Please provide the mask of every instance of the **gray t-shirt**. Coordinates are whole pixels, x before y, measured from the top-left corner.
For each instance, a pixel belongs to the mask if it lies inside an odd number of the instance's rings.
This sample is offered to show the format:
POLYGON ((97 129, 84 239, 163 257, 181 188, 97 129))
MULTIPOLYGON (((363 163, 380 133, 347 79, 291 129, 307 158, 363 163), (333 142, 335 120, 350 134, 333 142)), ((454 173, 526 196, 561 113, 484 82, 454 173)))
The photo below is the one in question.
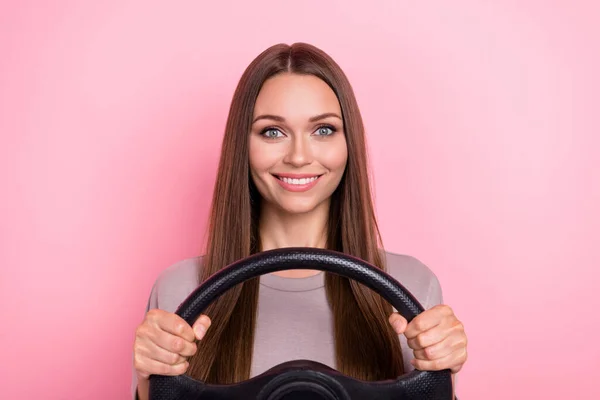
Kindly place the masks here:
MULTIPOLYGON (((326 297, 324 286, 324 272, 305 278, 285 278, 270 274, 261 276, 258 303, 258 309, 253 358, 251 368, 251 378, 279 364, 290 360, 305 359, 316 361, 335 368, 335 360, 331 313, 326 297)), ((181 261, 165 269, 158 277, 152 289, 146 311, 156 308, 174 312, 187 296, 198 287, 198 270, 202 263, 202 256, 181 261)), ((413 257, 386 252, 387 272, 409 290, 426 309, 442 303, 442 292, 438 279, 428 267, 413 257)), ((412 350, 407 346, 405 335, 399 335, 401 344, 406 373, 414 369, 410 363, 413 358, 412 350)), ((137 380, 134 370, 132 382, 132 392, 135 399, 137 380)))

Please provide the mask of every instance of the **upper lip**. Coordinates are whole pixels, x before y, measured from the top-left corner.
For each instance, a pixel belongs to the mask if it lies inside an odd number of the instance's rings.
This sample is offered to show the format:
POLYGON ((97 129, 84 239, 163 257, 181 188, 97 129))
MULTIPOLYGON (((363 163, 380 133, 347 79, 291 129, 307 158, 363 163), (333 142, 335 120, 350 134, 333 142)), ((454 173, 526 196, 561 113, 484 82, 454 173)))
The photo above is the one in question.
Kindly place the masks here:
POLYGON ((317 177, 321 176, 323 174, 303 174, 283 173, 273 173, 275 176, 283 178, 296 179, 308 178, 317 177))

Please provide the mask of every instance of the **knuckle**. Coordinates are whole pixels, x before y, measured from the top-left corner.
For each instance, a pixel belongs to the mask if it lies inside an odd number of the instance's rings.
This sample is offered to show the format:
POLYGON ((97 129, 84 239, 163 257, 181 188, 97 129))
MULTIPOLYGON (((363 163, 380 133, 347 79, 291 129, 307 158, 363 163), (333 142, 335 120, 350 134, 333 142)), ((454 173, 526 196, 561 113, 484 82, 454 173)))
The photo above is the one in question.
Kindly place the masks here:
POLYGON ((432 312, 438 312, 443 311, 443 304, 437 304, 430 307, 430 308, 425 311, 432 312))
POLYGON ((453 313, 453 311, 451 307, 447 305, 444 304, 439 306, 443 313, 447 315, 452 315, 453 313))
POLYGON ((183 338, 177 337, 173 340, 172 347, 173 351, 177 353, 178 353, 183 350, 184 346, 183 338))
POLYGON ((147 329, 145 324, 140 324, 136 329, 135 333, 135 337, 136 339, 140 339, 146 336, 147 329))
POLYGON ((180 319, 176 319, 172 321, 169 321, 170 327, 169 327, 175 334, 180 335, 184 332, 185 327, 183 321, 179 320, 180 319))
POLYGON ((157 309, 152 309, 148 311, 146 315, 146 319, 150 320, 154 320, 157 319, 160 313, 161 312, 157 309))
POLYGON ((133 354, 134 360, 139 359, 137 358, 141 357, 142 346, 138 344, 134 344, 133 350, 133 354))
POLYGON ((414 359, 414 361, 413 365, 415 369, 420 370, 424 370, 423 366, 423 362, 422 361, 418 359, 414 359))
POLYGON ((431 359, 435 356, 436 352, 436 349, 433 347, 428 347, 424 349, 424 353, 426 357, 426 358, 431 359))
POLYGON ((135 354, 134 352, 134 367, 136 370, 140 370, 142 365, 142 362, 140 354, 136 352, 135 354))
POLYGON ((424 324, 423 319, 417 318, 416 317, 413 321, 413 324, 416 329, 420 331, 423 330, 424 326, 424 324))
POLYGON ((453 328, 456 330, 461 331, 459 332, 464 332, 464 327, 463 323, 459 320, 456 320, 453 324, 453 328))
POLYGON ((187 355, 191 356, 195 354, 196 354, 197 350, 197 345, 195 343, 191 343, 188 349, 187 355))
POLYGON ((415 351, 420 351, 417 348, 418 346, 414 338, 413 339, 409 339, 407 342, 409 348, 413 349, 415 351))
POLYGON ((168 357, 167 355, 167 360, 168 364, 173 365, 175 365, 179 359, 179 355, 175 353, 169 353, 168 357))
POLYGON ((183 362, 179 364, 177 369, 179 373, 185 373, 187 370, 189 365, 188 362, 183 362))

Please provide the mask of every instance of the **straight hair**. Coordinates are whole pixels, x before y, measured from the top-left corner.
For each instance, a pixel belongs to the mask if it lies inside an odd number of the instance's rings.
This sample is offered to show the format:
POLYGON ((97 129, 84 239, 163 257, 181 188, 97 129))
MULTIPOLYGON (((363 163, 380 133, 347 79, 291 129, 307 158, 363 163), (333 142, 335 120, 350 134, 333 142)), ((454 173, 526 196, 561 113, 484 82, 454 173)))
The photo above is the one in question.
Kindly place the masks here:
MULTIPOLYGON (((367 155, 363 122, 353 90, 345 74, 332 58, 320 49, 305 43, 296 43, 292 45, 278 44, 265 50, 247 67, 237 86, 231 104, 224 134, 209 220, 205 253, 199 275, 200 282, 232 263, 260 251, 258 226, 261 198, 251 178, 249 168, 249 138, 255 102, 263 84, 268 79, 282 73, 306 74, 315 76, 327 83, 336 95, 341 107, 348 152, 348 160, 341 182, 332 195, 327 226, 327 248, 345 253, 362 259, 385 271, 385 267, 380 234, 374 210, 367 164, 367 155)), ((369 381, 391 379, 404 373, 402 354, 398 336, 389 324, 388 319, 393 310, 390 304, 364 285, 335 274, 325 273, 325 288, 332 315, 337 370, 351 377, 369 381)), ((235 286, 210 305, 205 312, 212 320, 211 328, 198 344, 198 352, 189 359, 188 375, 208 383, 229 384, 249 379, 253 354, 259 286, 259 277, 235 286)))

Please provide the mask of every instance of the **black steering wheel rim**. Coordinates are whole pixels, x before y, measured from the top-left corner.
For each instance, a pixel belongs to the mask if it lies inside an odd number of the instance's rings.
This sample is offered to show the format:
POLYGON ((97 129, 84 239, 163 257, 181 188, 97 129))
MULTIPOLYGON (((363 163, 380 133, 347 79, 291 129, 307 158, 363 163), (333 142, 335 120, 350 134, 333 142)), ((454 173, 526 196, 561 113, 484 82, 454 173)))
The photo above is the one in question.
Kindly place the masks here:
MULTIPOLYGON (((296 269, 314 269, 337 274, 356 281, 372 289, 393 306, 409 322, 424 310, 421 304, 404 286, 382 270, 358 258, 335 251, 315 248, 293 247, 270 250, 255 254, 231 264, 211 276, 196 289, 181 303, 175 313, 181 317, 191 326, 212 302, 231 288, 248 280, 273 272, 296 269)), ((450 371, 413 371, 400 377, 396 380, 365 383, 348 377, 334 370, 310 361, 303 360, 309 365, 300 364, 308 380, 317 379, 309 384, 326 386, 321 376, 332 377, 347 384, 358 384, 382 391, 380 399, 388 398, 383 393, 397 387, 397 392, 403 394, 403 399, 426 400, 451 399, 452 393, 450 371), (324 373, 311 375, 311 367, 323 369, 324 373)), ((227 388, 236 385, 209 385, 185 375, 171 376, 151 375, 150 380, 150 400, 163 399, 167 400, 183 399, 187 400, 204 398, 221 399, 236 398, 235 394, 219 397, 219 390, 224 393, 227 388), (202 397, 209 387, 215 390, 210 397, 202 397)), ((343 387, 339 392, 339 397, 334 393, 332 399, 353 398, 344 393, 343 387)), ((337 382, 329 388, 334 391, 339 390, 337 382)), ((273 371, 283 374, 274 367, 273 371)), ((249 383, 252 379, 238 384, 249 383)), ((265 399, 278 398, 265 396, 265 399)), ((237 393, 235 389, 228 393, 237 393)))

